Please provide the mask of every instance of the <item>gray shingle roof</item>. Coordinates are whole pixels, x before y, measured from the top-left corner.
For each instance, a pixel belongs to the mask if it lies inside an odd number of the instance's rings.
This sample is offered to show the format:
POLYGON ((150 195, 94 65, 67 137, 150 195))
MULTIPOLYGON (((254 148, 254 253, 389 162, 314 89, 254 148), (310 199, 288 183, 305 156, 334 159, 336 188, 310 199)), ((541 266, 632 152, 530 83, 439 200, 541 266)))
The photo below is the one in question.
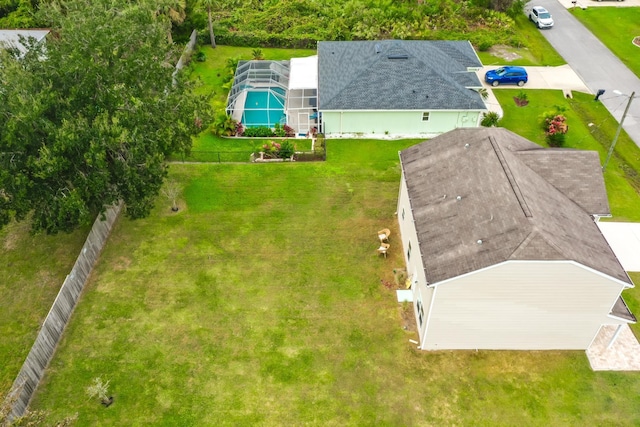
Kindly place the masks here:
POLYGON ((478 88, 482 86, 475 73, 467 69, 482 66, 469 41, 416 41, 385 40, 381 41, 318 42, 319 96, 319 110, 487 110, 479 94, 470 88, 478 88))
POLYGON ((590 215, 608 212, 604 182, 596 153, 565 149, 545 149, 505 129, 497 128, 460 128, 404 150, 400 155, 428 282, 435 283, 508 260, 573 260, 627 283, 631 282, 590 215))

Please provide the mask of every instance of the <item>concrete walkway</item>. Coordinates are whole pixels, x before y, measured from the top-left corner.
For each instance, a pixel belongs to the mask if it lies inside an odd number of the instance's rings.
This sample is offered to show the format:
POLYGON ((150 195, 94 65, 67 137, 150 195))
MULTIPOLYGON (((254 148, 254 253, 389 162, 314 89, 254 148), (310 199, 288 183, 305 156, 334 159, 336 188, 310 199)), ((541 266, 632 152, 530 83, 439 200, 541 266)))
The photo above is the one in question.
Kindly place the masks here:
POLYGON ((613 325, 603 325, 590 347, 586 350, 586 354, 590 363, 591 367, 594 371, 640 371, 640 345, 628 325, 624 325, 621 332, 610 349, 606 349, 618 326, 613 325))
MULTIPOLYGON (((565 6, 557 0, 535 0, 535 5, 541 5, 552 13, 555 23, 554 28, 541 31, 544 36, 584 82, 593 94, 601 88, 607 92, 599 99, 619 122, 630 94, 635 91, 638 98, 632 104, 624 123, 623 127, 638 146, 640 146, 640 79, 634 74, 586 28, 576 19, 569 12, 565 6), (625 95, 615 95, 612 90, 618 90, 625 95)), ((626 0, 622 2, 600 2, 612 6, 631 5, 631 0, 626 0)), ((590 7, 595 2, 588 0, 581 0, 581 4, 588 2, 590 7)), ((530 3, 526 6, 530 7, 534 4, 530 3)), ((631 43, 631 40, 621 41, 631 43)))

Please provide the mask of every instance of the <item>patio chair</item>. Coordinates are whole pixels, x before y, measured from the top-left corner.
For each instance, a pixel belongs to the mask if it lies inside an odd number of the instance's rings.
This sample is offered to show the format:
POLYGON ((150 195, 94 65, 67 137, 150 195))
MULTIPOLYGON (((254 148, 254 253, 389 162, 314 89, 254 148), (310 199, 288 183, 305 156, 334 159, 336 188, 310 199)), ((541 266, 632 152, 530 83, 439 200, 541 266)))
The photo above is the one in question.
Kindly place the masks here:
POLYGON ((379 255, 380 254, 384 254, 384 255, 386 259, 388 249, 390 248, 390 244, 386 243, 380 243, 380 247, 377 250, 379 255))
POLYGON ((388 242, 388 241, 390 234, 390 230, 385 228, 385 229, 378 231, 378 235, 380 242, 388 242))

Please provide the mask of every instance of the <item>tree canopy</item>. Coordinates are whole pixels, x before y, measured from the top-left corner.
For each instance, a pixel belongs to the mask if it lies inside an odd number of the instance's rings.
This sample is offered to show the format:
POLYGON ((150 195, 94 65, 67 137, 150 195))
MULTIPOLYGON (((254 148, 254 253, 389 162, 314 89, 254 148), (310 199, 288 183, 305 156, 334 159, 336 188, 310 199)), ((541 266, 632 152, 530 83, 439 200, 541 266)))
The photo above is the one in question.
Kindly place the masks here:
POLYGON ((41 10, 41 19, 49 24, 52 31, 45 44, 31 45, 26 56, 18 58, 5 51, 0 52, 0 228, 13 218, 23 220, 33 211, 32 224, 34 230, 52 233, 71 230, 81 224, 88 223, 108 205, 123 199, 128 217, 137 218, 148 215, 166 174, 165 157, 170 153, 190 150, 192 136, 198 133, 202 124, 211 121, 208 100, 194 94, 188 80, 179 75, 173 80, 174 66, 182 49, 171 44, 167 37, 170 22, 145 2, 135 4, 122 0, 70 0, 52 3, 41 10))

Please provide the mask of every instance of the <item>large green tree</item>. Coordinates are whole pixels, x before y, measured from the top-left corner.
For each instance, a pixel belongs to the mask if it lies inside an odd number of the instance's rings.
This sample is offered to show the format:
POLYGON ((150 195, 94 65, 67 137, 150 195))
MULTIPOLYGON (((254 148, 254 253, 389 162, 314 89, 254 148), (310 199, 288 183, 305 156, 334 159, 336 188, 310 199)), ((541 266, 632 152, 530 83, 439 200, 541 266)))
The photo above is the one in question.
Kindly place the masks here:
POLYGON ((42 12, 53 30, 45 45, 34 45, 23 58, 16 58, 5 52, 0 54, 0 227, 14 217, 19 220, 26 219, 32 211, 33 230, 51 233, 69 230, 89 222, 108 205, 123 199, 128 217, 138 218, 149 214, 167 171, 166 156, 171 153, 190 150, 192 138, 210 118, 209 105, 206 99, 193 94, 188 80, 180 75, 173 79, 174 65, 182 48, 173 46, 166 38, 169 21, 160 17, 144 3, 131 3, 124 0, 70 0, 49 5, 42 12))

